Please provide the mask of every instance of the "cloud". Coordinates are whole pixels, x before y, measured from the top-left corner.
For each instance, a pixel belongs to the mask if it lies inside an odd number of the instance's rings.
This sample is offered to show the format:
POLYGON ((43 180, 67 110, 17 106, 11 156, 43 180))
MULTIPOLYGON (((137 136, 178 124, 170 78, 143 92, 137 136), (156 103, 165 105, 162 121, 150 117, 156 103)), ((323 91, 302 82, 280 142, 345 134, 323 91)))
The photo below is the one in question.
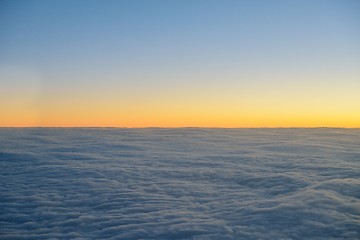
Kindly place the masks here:
POLYGON ((147 129, 35 129, 0 129, 0 211, 0 231, 2 239, 176 239, 358 239, 360 235, 360 187, 359 174, 360 130, 318 129, 147 129))

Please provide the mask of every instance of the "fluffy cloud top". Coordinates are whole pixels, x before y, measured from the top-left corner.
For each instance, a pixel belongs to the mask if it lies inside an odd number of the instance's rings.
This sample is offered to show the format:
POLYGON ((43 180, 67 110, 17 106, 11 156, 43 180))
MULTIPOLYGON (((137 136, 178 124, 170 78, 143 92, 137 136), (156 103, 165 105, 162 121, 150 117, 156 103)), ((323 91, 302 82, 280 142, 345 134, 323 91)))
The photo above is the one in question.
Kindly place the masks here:
POLYGON ((0 229, 1 239, 98 239, 102 238, 115 239, 360 239, 360 130, 348 129, 144 129, 133 130, 123 129, 35 129, 0 129, 0 229))

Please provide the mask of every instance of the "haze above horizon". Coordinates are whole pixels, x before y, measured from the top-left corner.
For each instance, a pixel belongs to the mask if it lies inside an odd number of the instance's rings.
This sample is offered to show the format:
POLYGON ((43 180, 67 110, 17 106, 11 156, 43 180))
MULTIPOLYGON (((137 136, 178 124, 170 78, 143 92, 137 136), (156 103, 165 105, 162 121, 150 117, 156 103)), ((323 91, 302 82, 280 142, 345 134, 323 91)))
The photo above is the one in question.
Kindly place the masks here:
POLYGON ((360 127, 360 1, 321 0, 317 1, 229 1, 159 1, 105 1, 93 0, 87 1, 1 0, 0 8, 0 127, 222 127, 226 128, 301 127, 360 127))

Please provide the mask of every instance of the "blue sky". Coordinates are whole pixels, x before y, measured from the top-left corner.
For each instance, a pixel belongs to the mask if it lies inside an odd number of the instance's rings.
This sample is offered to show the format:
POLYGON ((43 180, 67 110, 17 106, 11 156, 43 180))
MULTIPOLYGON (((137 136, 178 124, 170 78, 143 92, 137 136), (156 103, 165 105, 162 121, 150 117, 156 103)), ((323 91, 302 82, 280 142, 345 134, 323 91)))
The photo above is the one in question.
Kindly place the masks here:
MULTIPOLYGON (((358 59, 359 47, 358 40, 360 35, 359 24, 360 3, 356 1, 85 1, 2 1, 2 16, 1 27, 4 36, 1 41, 2 61, 25 62, 29 61, 40 67, 52 66, 56 69, 60 63, 67 69, 104 65, 110 69, 124 62, 131 66, 132 60, 139 64, 159 65, 164 69, 164 64, 172 66, 182 62, 208 64, 222 60, 231 64, 232 61, 265 61, 271 59, 274 65, 286 63, 289 56, 297 55, 296 63, 301 67, 324 60, 324 55, 331 59, 344 57, 358 59), (310 60, 309 55, 313 56, 310 60)), ((339 65, 330 61, 330 66, 339 65)))
MULTIPOLYGON (((19 72, 29 70, 35 72, 42 92, 46 96, 56 89, 64 89, 64 96, 72 89, 77 89, 79 95, 91 95, 94 90, 101 89, 103 96, 115 88, 128 92, 140 90, 144 95, 150 92, 158 95, 172 88, 189 89, 205 87, 204 91, 211 95, 213 90, 206 91, 206 85, 215 88, 237 88, 260 95, 267 89, 276 88, 275 92, 292 92, 287 89, 290 85, 305 86, 304 90, 312 88, 320 92, 322 88, 337 89, 347 85, 351 89, 360 87, 359 81, 360 71, 360 1, 199 1, 7 1, 1 0, 0 5, 1 10, 0 27, 0 69, 18 79, 19 72), (258 86, 259 91, 251 90, 254 84, 258 86)), ((27 79, 15 81, 6 79, 1 82, 16 90, 16 86, 12 86, 12 81, 25 86, 35 85, 34 81, 27 79)))

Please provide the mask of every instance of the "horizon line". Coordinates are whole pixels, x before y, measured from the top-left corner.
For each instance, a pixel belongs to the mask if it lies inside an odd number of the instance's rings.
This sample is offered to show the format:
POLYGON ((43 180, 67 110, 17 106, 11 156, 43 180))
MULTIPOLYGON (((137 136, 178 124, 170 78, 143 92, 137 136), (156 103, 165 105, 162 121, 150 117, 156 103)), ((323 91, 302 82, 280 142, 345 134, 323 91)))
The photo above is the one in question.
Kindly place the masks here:
POLYGON ((201 127, 195 126, 173 127, 159 127, 155 126, 143 127, 131 127, 105 126, 0 126, 0 129, 7 128, 82 128, 105 129, 109 128, 118 129, 360 129, 360 127, 331 127, 326 126, 314 127, 298 127, 294 126, 284 127, 205 127, 207 126, 201 127))

